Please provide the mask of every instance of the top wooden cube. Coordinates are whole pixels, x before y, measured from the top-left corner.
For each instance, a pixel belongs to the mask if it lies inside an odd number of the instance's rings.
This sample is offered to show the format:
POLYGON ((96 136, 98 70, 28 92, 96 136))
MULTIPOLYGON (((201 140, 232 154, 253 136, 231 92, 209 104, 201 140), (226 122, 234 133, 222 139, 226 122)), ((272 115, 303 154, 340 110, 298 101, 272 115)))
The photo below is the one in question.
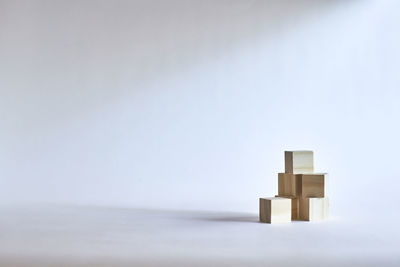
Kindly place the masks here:
POLYGON ((302 174, 314 173, 313 155, 313 151, 285 151, 285 173, 302 174))

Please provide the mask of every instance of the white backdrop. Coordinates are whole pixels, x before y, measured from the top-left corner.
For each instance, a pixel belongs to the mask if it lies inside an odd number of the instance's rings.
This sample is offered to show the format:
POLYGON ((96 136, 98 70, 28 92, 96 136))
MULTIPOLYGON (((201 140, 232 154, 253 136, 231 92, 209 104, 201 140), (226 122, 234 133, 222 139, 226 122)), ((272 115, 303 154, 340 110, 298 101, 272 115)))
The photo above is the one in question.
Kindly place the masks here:
POLYGON ((272 196, 277 193, 277 173, 284 170, 283 151, 293 149, 311 149, 315 151, 316 171, 330 172, 332 213, 336 216, 366 212, 390 216, 400 183, 399 167, 400 34, 400 1, 319 1, 315 0, 289 1, 197 1, 189 0, 153 1, 22 1, 0 0, 0 197, 2 204, 29 203, 66 203, 199 210, 222 210, 257 212, 259 196, 272 196))

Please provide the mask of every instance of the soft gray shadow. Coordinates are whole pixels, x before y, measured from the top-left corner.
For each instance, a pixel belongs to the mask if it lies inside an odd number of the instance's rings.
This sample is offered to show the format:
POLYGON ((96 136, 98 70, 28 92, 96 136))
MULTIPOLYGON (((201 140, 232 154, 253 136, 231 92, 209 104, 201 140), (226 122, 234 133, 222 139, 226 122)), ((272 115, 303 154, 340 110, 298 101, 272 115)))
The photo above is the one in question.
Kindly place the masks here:
MULTIPOLYGON (((176 219, 200 221, 217 222, 242 222, 247 223, 252 222, 260 222, 257 214, 243 212, 221 211, 194 210, 187 210, 165 209, 139 208, 132 208, 110 207, 97 207, 97 209, 102 210, 107 210, 116 212, 120 212, 122 211, 128 214, 138 214, 154 216, 162 216, 176 219)), ((90 206, 86 208, 94 208, 90 206)))
POLYGON ((67 217, 72 220, 85 221, 95 221, 96 223, 111 222, 118 224, 122 221, 142 222, 151 221, 186 221, 209 222, 221 223, 225 222, 252 223, 258 222, 258 218, 257 214, 242 212, 211 211, 201 210, 185 210, 163 209, 132 207, 103 206, 83 205, 39 204, 41 205, 24 205, 0 206, 0 210, 7 219, 2 220, 3 223, 9 222, 11 226, 13 222, 30 220, 36 217, 36 222, 49 224, 57 222, 67 217))
POLYGON ((259 223, 259 219, 258 216, 254 215, 255 216, 240 216, 230 215, 232 216, 227 215, 225 216, 219 216, 221 217, 213 216, 207 217, 193 218, 201 221, 218 222, 230 222, 249 223, 259 223))
POLYGON ((142 212, 152 214, 157 214, 172 217, 178 219, 199 221, 210 222, 232 222, 249 223, 260 222, 257 214, 248 213, 242 212, 213 211, 197 210, 179 210, 157 209, 131 209, 132 212, 142 212))

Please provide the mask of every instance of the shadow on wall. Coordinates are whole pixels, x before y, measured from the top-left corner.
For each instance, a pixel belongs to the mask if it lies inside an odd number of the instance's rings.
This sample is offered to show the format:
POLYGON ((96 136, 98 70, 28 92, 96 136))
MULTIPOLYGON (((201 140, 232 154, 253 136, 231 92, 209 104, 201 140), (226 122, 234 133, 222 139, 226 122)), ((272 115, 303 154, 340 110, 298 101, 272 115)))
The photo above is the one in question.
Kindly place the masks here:
POLYGON ((0 83, 3 108, 10 114, 9 122, 13 132, 30 130, 76 117, 99 107, 103 108, 133 94, 141 93, 156 83, 161 91, 166 89, 159 85, 167 79, 184 75, 185 71, 209 62, 233 55, 239 47, 271 37, 276 33, 292 28, 304 17, 325 8, 330 8, 336 1, 301 0, 267 1, 234 1, 230 0, 208 1, 179 0, 165 1, 158 0, 142 1, 85 1, 2 1, 0 11, 0 53, 3 59, 0 67, 5 79, 0 83), (15 120, 25 122, 16 127, 15 120))

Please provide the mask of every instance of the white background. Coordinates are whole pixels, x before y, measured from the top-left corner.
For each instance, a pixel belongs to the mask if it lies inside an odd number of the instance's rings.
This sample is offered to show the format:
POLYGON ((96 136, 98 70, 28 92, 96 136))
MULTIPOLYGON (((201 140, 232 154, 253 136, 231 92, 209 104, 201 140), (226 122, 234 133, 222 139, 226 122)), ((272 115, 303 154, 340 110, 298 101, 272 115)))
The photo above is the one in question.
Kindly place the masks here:
MULTIPOLYGON (((130 207, 175 210, 207 210, 257 213, 259 197, 277 194, 277 173, 284 171, 283 150, 314 149, 316 171, 330 173, 332 219, 369 218, 369 223, 389 221, 398 217, 400 109, 400 1, 352 0, 234 1, 230 0, 206 1, 181 0, 157 1, 24 1, 0 0, 0 197, 2 205, 8 206, 40 203, 130 207)), ((389 227, 388 235, 399 231, 389 227)))

